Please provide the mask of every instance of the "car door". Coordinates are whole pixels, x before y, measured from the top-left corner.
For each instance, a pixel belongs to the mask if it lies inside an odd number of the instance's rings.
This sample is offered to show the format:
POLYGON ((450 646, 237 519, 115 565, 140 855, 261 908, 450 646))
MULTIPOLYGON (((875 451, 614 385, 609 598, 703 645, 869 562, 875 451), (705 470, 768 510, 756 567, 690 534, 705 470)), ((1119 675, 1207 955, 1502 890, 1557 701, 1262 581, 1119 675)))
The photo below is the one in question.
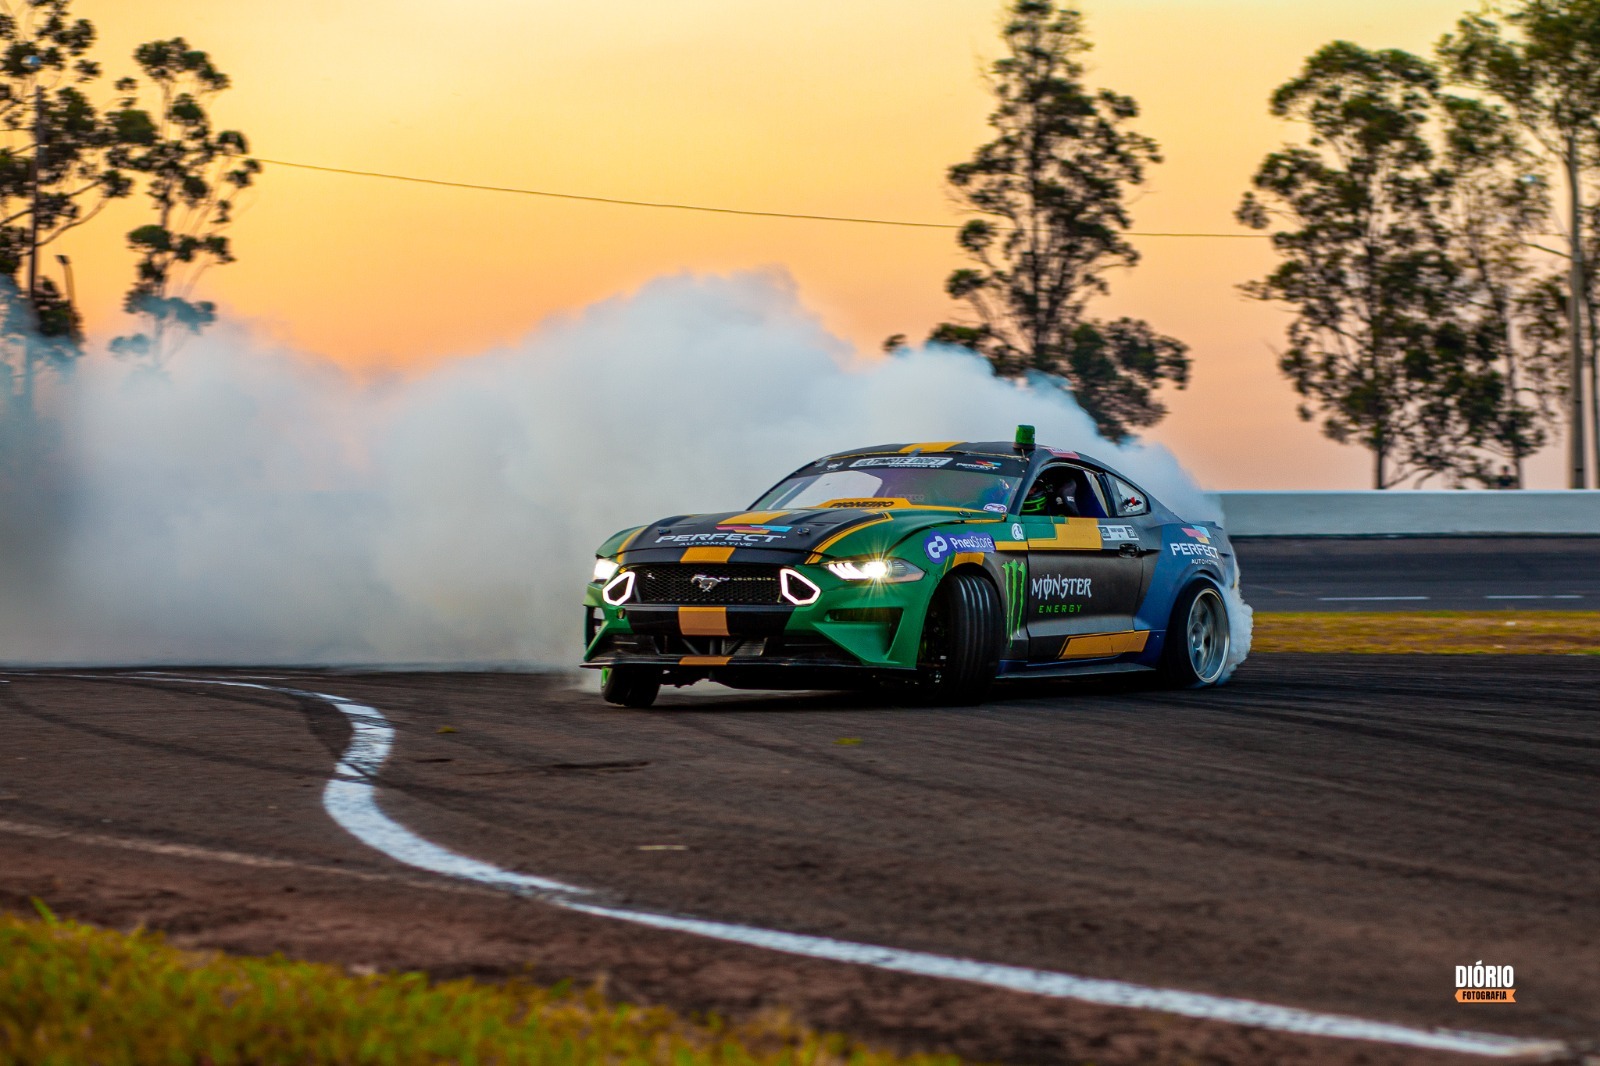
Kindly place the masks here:
POLYGON ((1027 542, 1028 580, 1025 611, 1030 661, 1107 657, 1124 651, 1112 641, 1077 639, 1100 634, 1125 634, 1133 631, 1133 619, 1143 585, 1138 530, 1123 520, 1109 518, 1104 485, 1095 473, 1069 463, 1054 463, 1040 470, 1037 479, 1057 478, 1077 485, 1070 499, 1056 499, 1044 514, 1022 514, 1017 520, 1027 542))

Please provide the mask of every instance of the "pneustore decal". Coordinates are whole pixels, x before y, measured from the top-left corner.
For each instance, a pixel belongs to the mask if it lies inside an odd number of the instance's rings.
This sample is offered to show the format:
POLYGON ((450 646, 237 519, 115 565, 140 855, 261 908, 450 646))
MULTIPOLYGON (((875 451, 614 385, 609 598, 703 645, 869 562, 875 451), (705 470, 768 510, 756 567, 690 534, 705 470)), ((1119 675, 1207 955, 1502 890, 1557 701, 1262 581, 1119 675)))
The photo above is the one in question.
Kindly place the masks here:
POLYGON ((924 543, 924 552, 930 560, 937 563, 953 552, 969 552, 992 553, 995 549, 992 538, 984 534, 942 534, 936 533, 929 536, 924 543))
POLYGON ((904 468, 934 468, 946 466, 953 460, 949 457, 899 456, 891 457, 870 457, 857 460, 850 464, 852 468, 877 467, 904 468))
POLYGON ((1456 1002, 1468 1003, 1515 1002, 1514 967, 1507 965, 1485 965, 1481 959, 1472 964, 1455 966, 1456 1002))

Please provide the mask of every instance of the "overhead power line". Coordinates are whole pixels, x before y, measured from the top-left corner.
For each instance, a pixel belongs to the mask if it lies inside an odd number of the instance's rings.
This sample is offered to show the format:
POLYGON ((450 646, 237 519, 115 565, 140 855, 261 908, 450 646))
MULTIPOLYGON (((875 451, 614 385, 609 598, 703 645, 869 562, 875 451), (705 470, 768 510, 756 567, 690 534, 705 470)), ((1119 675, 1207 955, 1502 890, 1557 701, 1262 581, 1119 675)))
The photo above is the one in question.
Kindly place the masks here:
MULTIPOLYGON (((318 172, 382 179, 427 185, 624 206, 679 210, 740 216, 848 223, 913 228, 950 230, 960 228, 960 224, 744 209, 668 202, 626 199, 435 179, 406 175, 324 166, 258 157, 252 157, 259 163, 318 172)), ((1147 232, 1129 231, 1128 236, 1151 237, 1248 239, 1263 239, 1263 234, 1185 232, 1147 232)))

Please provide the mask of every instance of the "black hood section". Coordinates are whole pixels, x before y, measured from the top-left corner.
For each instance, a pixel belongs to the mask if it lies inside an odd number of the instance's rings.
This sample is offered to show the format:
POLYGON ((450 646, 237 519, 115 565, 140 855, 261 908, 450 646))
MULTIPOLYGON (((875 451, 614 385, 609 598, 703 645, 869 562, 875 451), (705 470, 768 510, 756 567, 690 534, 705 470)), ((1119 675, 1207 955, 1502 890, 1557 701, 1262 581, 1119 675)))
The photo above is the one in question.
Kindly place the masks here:
POLYGON ((841 532, 891 517, 911 528, 918 519, 943 523, 964 521, 968 513, 902 508, 826 508, 790 511, 742 512, 674 516, 651 524, 634 536, 622 553, 627 563, 681 561, 686 549, 734 549, 733 561, 794 562, 795 556, 811 553, 841 532))

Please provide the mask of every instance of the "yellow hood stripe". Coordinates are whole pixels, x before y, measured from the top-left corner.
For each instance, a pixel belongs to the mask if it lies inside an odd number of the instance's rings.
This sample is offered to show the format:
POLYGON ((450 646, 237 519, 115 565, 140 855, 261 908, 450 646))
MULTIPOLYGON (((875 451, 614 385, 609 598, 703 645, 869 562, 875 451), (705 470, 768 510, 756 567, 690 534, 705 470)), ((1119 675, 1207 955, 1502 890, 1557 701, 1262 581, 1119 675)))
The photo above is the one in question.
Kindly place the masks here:
POLYGON ((783 510, 776 511, 748 512, 718 520, 717 525, 759 525, 774 521, 789 512, 783 510))
POLYGON ((846 536, 870 525, 886 521, 892 521, 892 516, 881 513, 842 529, 818 544, 806 561, 810 563, 815 563, 821 560, 830 548, 846 536))

